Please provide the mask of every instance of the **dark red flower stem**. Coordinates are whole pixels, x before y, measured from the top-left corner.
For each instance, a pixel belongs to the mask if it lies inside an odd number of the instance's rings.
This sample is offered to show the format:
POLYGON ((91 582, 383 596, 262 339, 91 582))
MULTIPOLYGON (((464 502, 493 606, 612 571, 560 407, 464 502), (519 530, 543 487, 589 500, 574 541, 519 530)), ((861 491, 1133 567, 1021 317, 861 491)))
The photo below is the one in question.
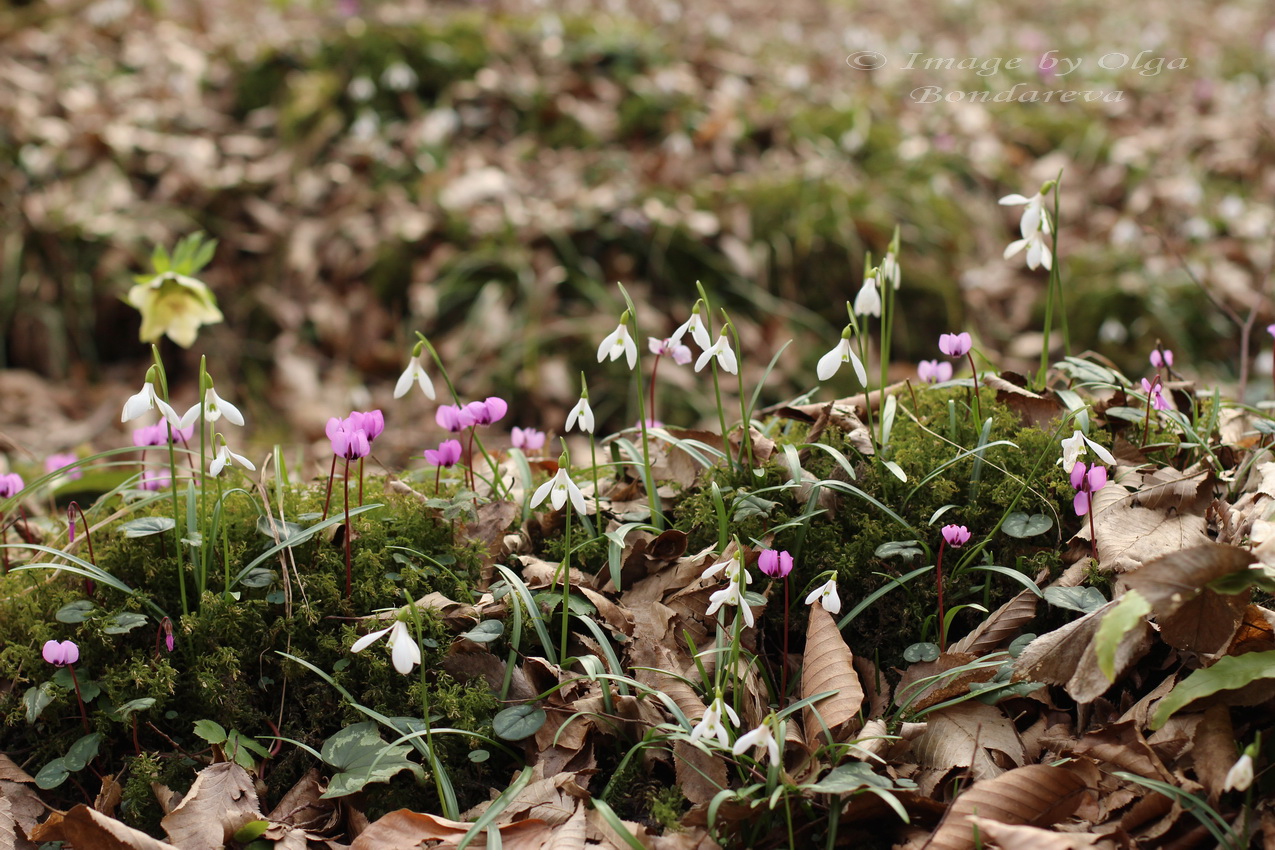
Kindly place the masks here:
POLYGON ((661 354, 656 354, 654 361, 649 390, 649 403, 647 417, 651 422, 655 422, 657 419, 655 412, 656 384, 659 365, 661 361, 661 354))
POLYGON ((936 569, 936 580, 938 600, 938 641, 941 653, 946 650, 945 618, 944 593, 942 567, 942 560, 946 543, 946 537, 940 540, 940 548, 937 556, 936 569))
POLYGON ((345 599, 349 599, 352 594, 351 526, 349 515, 349 484, 348 480, 349 466, 349 457, 345 458, 345 471, 343 483, 345 519, 345 549, 346 571, 345 599))
POLYGON ((784 620, 781 665, 781 685, 779 705, 783 708, 787 697, 787 688, 789 641, 789 618, 790 608, 788 576, 784 576, 784 620))
POLYGON ((80 687, 73 663, 67 665, 71 676, 76 694, 84 730, 86 734, 91 733, 91 726, 88 719, 85 705, 82 696, 80 687))

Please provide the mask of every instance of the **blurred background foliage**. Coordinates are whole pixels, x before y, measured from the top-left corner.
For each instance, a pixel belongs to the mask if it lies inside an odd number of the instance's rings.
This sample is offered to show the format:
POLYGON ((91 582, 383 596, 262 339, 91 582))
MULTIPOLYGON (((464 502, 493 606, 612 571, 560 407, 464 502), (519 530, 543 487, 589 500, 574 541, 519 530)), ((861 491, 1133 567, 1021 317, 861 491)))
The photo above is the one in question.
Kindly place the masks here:
MULTIPOLYGON (((995 365, 1026 370, 1038 358, 1045 275, 1000 254, 1017 235, 1019 208, 997 206, 1000 195, 1035 190, 1062 171, 1061 258, 1074 353, 1093 348, 1137 376, 1157 338, 1208 380, 1235 379, 1243 322, 1257 333, 1275 318, 1270 293, 1275 186, 1275 20, 1262 0, 1207 6, 1211 26, 1197 26, 1201 2, 981 4, 919 0, 871 10, 849 2, 732 3, 625 0, 459 3, 34 0, 0 6, 0 355, 7 411, 0 428, 24 452, 47 452, 94 438, 122 386, 138 384, 149 352, 137 340, 139 317, 120 299, 153 247, 201 229, 221 242, 205 277, 228 320, 204 330, 191 353, 163 344, 177 377, 188 382, 201 351, 219 380, 256 406, 263 439, 316 439, 327 416, 386 401, 418 329, 435 341, 467 398, 499 393, 513 399, 511 424, 558 428, 587 369, 599 415, 616 427, 637 419, 621 369, 596 366, 594 351, 622 310, 616 280, 636 297, 644 330, 661 337, 687 317, 698 279, 731 314, 744 337, 746 384, 759 380, 771 355, 792 337, 761 398, 772 403, 811 388, 814 361, 835 342, 869 253, 880 259, 896 224, 901 227, 903 287, 891 374, 908 377, 942 331, 971 329, 995 365), (1120 91, 1115 101, 919 103, 924 85, 950 92, 1120 91), (1039 69, 1046 51, 1082 62, 1066 77, 1039 69), (877 71, 855 70, 852 57, 869 50, 887 59, 877 71), (1003 60, 993 75, 957 66, 969 58, 1003 60), (49 427, 54 417, 91 423, 79 429, 49 427), (924 58, 956 60, 927 71, 924 58)), ((712 405, 686 367, 662 369, 661 419, 686 423, 713 417, 712 405)), ((422 423, 405 451, 427 443, 433 406, 412 401, 422 423)), ((837 375, 825 395, 856 390, 849 375, 837 375)))

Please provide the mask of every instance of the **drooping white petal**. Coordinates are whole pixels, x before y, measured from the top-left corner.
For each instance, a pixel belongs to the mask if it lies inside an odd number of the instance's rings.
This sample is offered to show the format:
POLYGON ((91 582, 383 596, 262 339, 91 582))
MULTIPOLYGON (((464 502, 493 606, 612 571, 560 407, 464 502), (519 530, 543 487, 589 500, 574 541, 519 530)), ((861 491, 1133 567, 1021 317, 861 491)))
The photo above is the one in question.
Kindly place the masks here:
POLYGON ((1008 259, 1015 255, 1028 245, 1029 239, 1020 239, 1009 244, 1006 248, 1003 254, 1003 259, 1008 259))
POLYGON ((538 487, 534 493, 529 507, 535 507, 542 503, 548 497, 556 479, 550 479, 538 487))
POLYGON ((209 474, 214 477, 218 477, 229 461, 225 451, 224 445, 217 453, 209 466, 209 474))
POLYGON ((818 362, 816 372, 819 380, 824 381, 828 380, 835 375, 844 359, 843 352, 848 341, 842 339, 835 347, 822 356, 818 362))
POLYGON ((1082 435, 1084 441, 1105 464, 1113 466, 1116 465, 1116 460, 1109 450, 1097 443, 1082 435))
POLYGON ((1020 194, 1014 193, 1005 196, 999 199, 998 203, 1002 205, 1014 205, 1030 203, 1030 199, 1020 194))
POLYGON ((240 426, 244 426, 244 418, 236 406, 218 396, 215 390, 211 388, 207 391, 210 397, 206 402, 207 409, 205 416, 208 421, 215 421, 224 415, 228 422, 240 426))
POLYGON ((857 315, 866 315, 881 316, 882 304, 875 278, 868 277, 864 282, 855 299, 853 309, 857 315))
POLYGON ((357 653, 368 647, 374 642, 389 633, 392 627, 372 632, 358 639, 351 647, 351 652, 357 653))
POLYGON ((392 626, 389 641, 393 666, 400 674, 407 675, 412 671, 413 666, 421 663, 422 658, 419 646, 408 630, 406 623, 399 621, 392 626))
POLYGON ((568 478, 568 492, 572 505, 579 515, 587 515, 587 506, 582 492, 578 486, 568 478))

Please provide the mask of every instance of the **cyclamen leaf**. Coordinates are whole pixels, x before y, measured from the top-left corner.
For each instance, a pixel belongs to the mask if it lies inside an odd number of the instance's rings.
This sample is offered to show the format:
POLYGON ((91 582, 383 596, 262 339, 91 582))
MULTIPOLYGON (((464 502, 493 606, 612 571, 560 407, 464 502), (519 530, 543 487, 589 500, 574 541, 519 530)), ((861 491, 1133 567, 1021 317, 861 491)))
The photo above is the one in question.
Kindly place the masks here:
POLYGON ((61 623, 74 624, 84 622, 96 607, 91 600, 77 600, 61 607, 55 614, 55 619, 61 623))
POLYGON ((1021 539, 1038 535, 1049 531, 1053 525, 1052 519, 1046 515, 1040 514, 1029 515, 1022 512, 1014 512, 1007 516, 1000 529, 1009 536, 1021 539))
POLYGON ((163 516, 143 517, 121 524, 120 529, 126 538, 137 538, 156 535, 170 531, 176 527, 176 523, 171 517, 163 516))
POLYGON ((532 735, 542 727, 548 718, 544 710, 532 704, 524 704, 510 707, 499 712, 493 718, 493 729, 496 735, 506 740, 513 741, 521 740, 532 735))

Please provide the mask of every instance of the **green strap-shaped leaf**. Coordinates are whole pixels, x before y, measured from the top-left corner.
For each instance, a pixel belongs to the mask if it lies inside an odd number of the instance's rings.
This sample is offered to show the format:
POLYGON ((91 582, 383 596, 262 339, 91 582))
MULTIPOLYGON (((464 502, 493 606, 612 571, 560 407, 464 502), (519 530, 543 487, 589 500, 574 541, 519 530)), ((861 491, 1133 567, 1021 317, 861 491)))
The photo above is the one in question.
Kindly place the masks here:
POLYGON ((1224 690, 1236 690, 1258 680, 1275 678, 1275 650, 1224 657, 1211 667, 1194 671, 1177 685, 1158 705, 1152 719, 1151 726, 1153 730, 1161 728, 1174 713, 1196 700, 1224 690))
POLYGON ((1115 681, 1115 659, 1117 650, 1121 641, 1128 632, 1140 625, 1152 609, 1149 603, 1140 593, 1131 590, 1125 594, 1115 606, 1103 617, 1095 636, 1095 647, 1099 668, 1108 681, 1115 681))

